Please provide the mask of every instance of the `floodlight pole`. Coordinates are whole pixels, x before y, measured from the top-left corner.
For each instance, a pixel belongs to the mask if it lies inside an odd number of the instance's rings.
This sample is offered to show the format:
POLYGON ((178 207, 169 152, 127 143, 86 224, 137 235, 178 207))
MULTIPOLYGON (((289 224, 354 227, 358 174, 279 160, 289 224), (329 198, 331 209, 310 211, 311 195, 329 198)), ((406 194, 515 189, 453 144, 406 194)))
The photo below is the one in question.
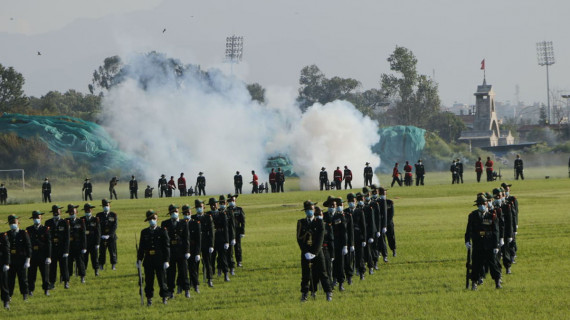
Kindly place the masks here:
POLYGON ((225 61, 230 63, 231 75, 233 75, 233 63, 238 64, 237 63, 241 62, 243 54, 243 36, 238 36, 233 35, 226 38, 226 42, 225 61))
POLYGON ((552 123, 551 122, 551 110, 550 101, 549 78, 549 66, 554 64, 555 62, 553 47, 552 41, 543 41, 537 43, 537 52, 538 64, 541 66, 546 66, 547 90, 547 114, 548 124, 552 123))
POLYGON ((570 124, 570 94, 564 94, 566 95, 561 95, 562 98, 566 99, 567 105, 567 118, 569 119, 568 121, 570 124))

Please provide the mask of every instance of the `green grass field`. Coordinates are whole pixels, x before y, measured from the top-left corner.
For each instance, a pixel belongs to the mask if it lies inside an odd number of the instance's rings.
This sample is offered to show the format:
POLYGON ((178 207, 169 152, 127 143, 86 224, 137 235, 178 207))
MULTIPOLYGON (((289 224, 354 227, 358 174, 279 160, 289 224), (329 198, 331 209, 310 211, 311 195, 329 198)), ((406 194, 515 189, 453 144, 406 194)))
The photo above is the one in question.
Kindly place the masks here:
MULTIPOLYGON (((97 279, 89 268, 86 284, 81 284, 78 277, 73 277, 68 291, 59 283, 49 298, 38 293, 25 303, 16 287, 10 311, 0 310, 0 318, 43 319, 156 319, 163 316, 215 319, 349 318, 370 319, 382 318, 435 319, 499 318, 506 319, 570 319, 570 209, 570 184, 565 167, 549 167, 527 172, 528 180, 513 182, 512 193, 519 198, 518 258, 511 275, 503 274, 503 289, 496 290, 490 278, 475 292, 465 289, 465 248, 463 238, 467 219, 477 192, 490 191, 500 183, 474 183, 473 173, 466 174, 466 184, 450 185, 448 173, 429 173, 424 187, 397 187, 389 189, 389 197, 395 201, 395 219, 398 256, 380 265, 380 270, 363 281, 357 280, 342 293, 335 291, 332 302, 327 302, 321 291, 315 300, 300 304, 300 252, 295 239, 296 220, 305 215, 300 211, 302 201, 309 199, 321 203, 330 194, 346 197, 346 191, 291 191, 283 194, 241 195, 237 203, 245 209, 247 221, 246 235, 243 239, 244 264, 228 284, 216 276, 213 289, 201 284, 201 292, 188 299, 178 296, 165 306, 155 299, 155 306, 140 307, 135 262, 135 236, 148 224, 143 222, 145 210, 152 208, 162 211, 160 219, 165 219, 168 203, 192 203, 195 197, 128 200, 126 190, 118 195, 121 200, 113 201, 112 210, 119 214, 119 262, 116 271, 105 269, 97 279)), ((0 230, 7 230, 6 217, 11 213, 20 214, 23 228, 32 223, 28 218, 33 210, 49 211, 50 205, 39 203, 39 190, 12 191, 11 195, 22 203, 0 207, 0 230)), ((80 205, 78 187, 57 191, 55 198, 60 206, 72 202, 80 205)), ((285 185, 289 189, 298 189, 298 181, 290 178, 285 185)), ((389 182, 387 176, 380 175, 383 185, 389 182)), ((98 199, 92 203, 100 206, 101 195, 96 193, 98 199)))

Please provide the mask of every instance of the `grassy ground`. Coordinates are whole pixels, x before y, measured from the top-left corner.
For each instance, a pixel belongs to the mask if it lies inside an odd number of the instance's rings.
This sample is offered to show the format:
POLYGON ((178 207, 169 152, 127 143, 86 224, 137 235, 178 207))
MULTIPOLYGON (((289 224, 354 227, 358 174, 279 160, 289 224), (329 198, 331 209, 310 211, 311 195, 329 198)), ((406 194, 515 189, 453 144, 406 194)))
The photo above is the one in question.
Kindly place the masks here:
MULTIPOLYGON (((307 199, 322 202, 328 194, 346 196, 346 191, 291 191, 283 194, 241 195, 237 203, 245 209, 247 220, 246 235, 243 239, 244 265, 227 284, 220 278, 214 279, 214 289, 201 285, 201 294, 192 294, 191 300, 178 296, 166 306, 156 303, 152 308, 140 307, 136 274, 134 237, 145 227, 144 212, 151 207, 165 213, 169 202, 182 203, 182 199, 147 199, 114 201, 112 209, 119 214, 119 262, 117 271, 105 270, 97 279, 90 268, 86 284, 82 285, 77 277, 72 278, 70 290, 64 290, 60 283, 49 297, 37 294, 25 304, 16 289, 10 312, 0 310, 0 318, 45 319, 108 319, 112 317, 125 319, 158 318, 165 315, 220 319, 343 318, 371 319, 383 317, 421 319, 509 318, 516 319, 558 319, 570 317, 570 279, 570 219, 567 208, 570 198, 570 185, 565 166, 529 170, 527 180, 514 182, 512 193, 519 197, 520 209, 518 243, 519 247, 518 258, 511 275, 504 275, 504 289, 496 290, 489 279, 476 293, 465 289, 465 250, 463 238, 468 213, 472 210, 476 193, 497 187, 499 183, 474 183, 474 173, 465 174, 466 184, 451 186, 448 173, 428 173, 425 187, 395 187, 389 190, 389 197, 394 199, 396 207, 395 218, 398 256, 381 265, 378 272, 362 281, 358 280, 343 293, 335 292, 333 302, 327 303, 322 292, 315 299, 303 304, 299 302, 300 254, 295 238, 296 220, 302 217, 301 202, 307 199)), ((50 206, 37 202, 39 191, 25 191, 20 204, 0 207, 0 230, 7 229, 5 222, 8 213, 15 213, 23 217, 22 226, 30 225, 30 211, 37 209, 48 211, 50 206)), ((76 187, 58 191, 56 200, 62 205, 71 202, 80 203, 76 187)), ((298 183, 289 178, 287 189, 298 189, 298 183)), ((379 176, 383 184, 390 182, 386 176, 379 176)), ((119 198, 126 199, 127 193, 120 192, 119 198)), ((183 199, 187 203, 194 202, 192 197, 183 199)), ((20 197, 15 189, 14 198, 20 197)))

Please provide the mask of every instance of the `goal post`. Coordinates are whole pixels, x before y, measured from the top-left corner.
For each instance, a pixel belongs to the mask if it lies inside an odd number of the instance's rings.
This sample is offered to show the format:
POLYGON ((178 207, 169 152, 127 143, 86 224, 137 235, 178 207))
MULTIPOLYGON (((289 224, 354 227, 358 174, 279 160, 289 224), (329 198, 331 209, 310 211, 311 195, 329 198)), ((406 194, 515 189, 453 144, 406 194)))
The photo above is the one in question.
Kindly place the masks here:
POLYGON ((25 191, 25 173, 24 169, 0 169, 0 172, 21 172, 22 186, 22 191, 25 191))

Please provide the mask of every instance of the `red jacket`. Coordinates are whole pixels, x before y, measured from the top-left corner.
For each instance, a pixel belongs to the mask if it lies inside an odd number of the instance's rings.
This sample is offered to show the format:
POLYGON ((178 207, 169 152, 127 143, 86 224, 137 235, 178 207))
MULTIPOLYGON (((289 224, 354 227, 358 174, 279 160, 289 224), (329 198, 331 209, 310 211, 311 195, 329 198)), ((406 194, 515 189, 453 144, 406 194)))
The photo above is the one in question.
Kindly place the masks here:
POLYGON ((342 171, 339 169, 338 169, 334 171, 333 175, 334 181, 342 181, 342 171))
POLYGON ((271 172, 269 175, 269 182, 271 183, 276 182, 276 174, 275 172, 271 172))
POLYGON ((257 186, 258 184, 258 176, 255 174, 253 174, 253 178, 252 182, 254 186, 257 186))
POLYGON ((172 179, 168 181, 168 185, 169 189, 176 189, 176 187, 175 183, 173 179, 172 179))
POLYGON ((485 166, 487 171, 493 171, 493 162, 492 160, 488 160, 487 162, 486 160, 485 166))
POLYGON ((395 166, 393 170, 393 172, 392 176, 394 177, 398 177, 399 175, 399 171, 397 166, 395 166))
POLYGON ((178 188, 181 189, 185 189, 186 185, 186 181, 184 177, 180 177, 179 179, 178 177, 178 188))
POLYGON ((409 165, 405 165, 404 168, 405 173, 406 171, 406 176, 412 176, 412 166, 408 164, 409 165))
POLYGON ((477 161, 475 164, 475 171, 478 172, 482 172, 483 170, 483 165, 481 161, 477 161))
POLYGON ((349 182, 352 181, 352 174, 351 170, 347 169, 345 169, 344 174, 344 180, 349 182))

